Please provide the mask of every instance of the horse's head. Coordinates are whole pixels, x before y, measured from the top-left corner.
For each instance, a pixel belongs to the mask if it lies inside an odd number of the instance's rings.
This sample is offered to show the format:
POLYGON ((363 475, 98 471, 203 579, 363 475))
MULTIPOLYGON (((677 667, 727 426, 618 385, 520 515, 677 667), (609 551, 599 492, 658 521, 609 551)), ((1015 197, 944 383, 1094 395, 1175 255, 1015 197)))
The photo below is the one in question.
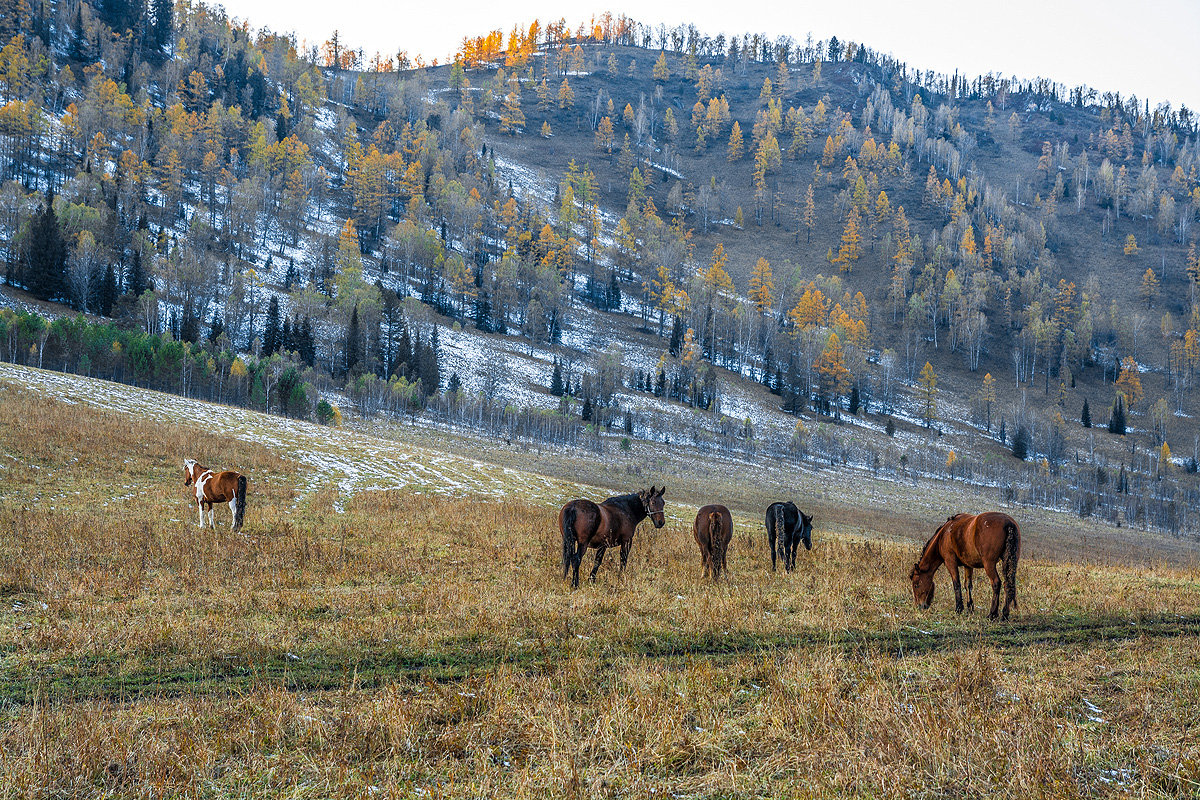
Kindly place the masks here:
POLYGON ((638 493, 647 514, 656 528, 662 528, 665 522, 663 494, 666 487, 656 488, 652 485, 649 490, 644 490, 638 493))
POLYGON ((922 609, 928 609, 933 599, 935 586, 933 578, 934 570, 923 571, 917 562, 913 567, 910 574, 916 604, 922 609))
POLYGON ((183 485, 190 486, 195 478, 195 474, 196 462, 191 459, 185 459, 183 466, 185 480, 183 485))
POLYGON ((812 527, 813 517, 805 514, 802 512, 798 512, 800 517, 801 524, 799 533, 802 541, 806 549, 811 551, 812 547, 812 527))

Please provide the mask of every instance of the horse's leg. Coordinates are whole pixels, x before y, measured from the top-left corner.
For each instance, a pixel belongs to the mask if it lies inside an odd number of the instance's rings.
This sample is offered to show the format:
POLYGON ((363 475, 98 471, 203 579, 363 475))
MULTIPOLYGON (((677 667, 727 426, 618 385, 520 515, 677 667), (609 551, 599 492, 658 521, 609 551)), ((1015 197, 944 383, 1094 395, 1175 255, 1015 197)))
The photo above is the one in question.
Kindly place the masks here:
POLYGON ((790 544, 789 559, 789 565, 788 570, 789 572, 794 570, 797 550, 800 542, 800 536, 794 531, 790 544))
POLYGON ((959 565, 956 560, 953 562, 947 561, 946 565, 952 577, 955 596, 955 612, 961 614, 964 609, 964 605, 959 574, 959 565))
POLYGON ((984 560, 984 570, 991 582, 993 590, 993 597, 989 617, 990 620, 996 620, 998 616, 1000 591, 1001 587, 1001 580, 996 567, 996 563, 984 560))
POLYGON ((971 567, 965 567, 967 595, 966 606, 967 611, 973 613, 974 608, 973 601, 973 573, 974 569, 971 567))
POLYGON ((199 527, 203 528, 205 524, 205 517, 203 504, 203 500, 197 499, 197 505, 199 517, 199 527))
POLYGON ((600 546, 597 550, 594 566, 592 568, 589 580, 594 583, 606 549, 606 546, 600 546))
MULTIPOLYGON (((776 571, 777 550, 776 545, 777 541, 776 536, 776 532, 772 527, 768 531, 769 544, 771 559, 771 568, 772 572, 776 571)), ((784 557, 785 564, 784 565, 786 571, 786 554, 785 552, 784 557)))
POLYGON ((572 581, 572 587, 576 589, 579 585, 579 572, 582 558, 587 548, 584 543, 578 542, 572 558, 572 568, 573 572, 572 581))
POLYGON ((236 524, 236 499, 229 501, 229 506, 231 514, 231 531, 236 524))
POLYGON ((620 549, 620 566, 619 570, 622 574, 627 564, 628 556, 631 550, 632 538, 622 543, 620 549))

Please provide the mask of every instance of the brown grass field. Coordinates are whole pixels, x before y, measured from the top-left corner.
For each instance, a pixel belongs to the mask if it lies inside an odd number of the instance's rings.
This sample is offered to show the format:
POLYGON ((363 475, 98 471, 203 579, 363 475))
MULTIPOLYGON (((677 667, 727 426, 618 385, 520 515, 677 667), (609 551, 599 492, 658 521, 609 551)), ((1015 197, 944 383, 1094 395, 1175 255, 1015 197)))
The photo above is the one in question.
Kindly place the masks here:
MULTIPOLYGON (((754 484, 751 466, 703 471, 692 458, 659 455, 638 474, 626 461, 589 467, 582 454, 491 453, 513 488, 505 497, 365 489, 344 497, 333 484, 306 490, 306 458, 274 446, 36 393, 5 378, 0 398, 0 797, 985 797, 1174 797, 1200 794, 1200 572, 1193 545, 1051 515, 1017 514, 1025 529, 1016 619, 1006 624, 954 613, 945 572, 929 612, 914 609, 906 572, 944 505, 986 502, 946 486, 879 484, 835 471, 796 476, 797 499, 818 491, 815 545, 791 575, 771 573, 758 508, 783 480, 775 473, 754 484), (622 487, 666 480, 672 520, 660 531, 643 524, 623 578, 607 562, 597 583, 572 592, 561 577, 556 498, 520 499, 524 479, 552 479, 622 487), (231 534, 220 508, 217 534, 198 532, 178 464, 184 454, 249 473, 252 488, 244 535, 231 534), (703 584, 689 509, 718 493, 737 511, 728 582, 703 584)), ((482 442, 438 437, 465 461, 487 461, 482 442)), ((405 431, 403 437, 433 446, 435 438, 405 431)))

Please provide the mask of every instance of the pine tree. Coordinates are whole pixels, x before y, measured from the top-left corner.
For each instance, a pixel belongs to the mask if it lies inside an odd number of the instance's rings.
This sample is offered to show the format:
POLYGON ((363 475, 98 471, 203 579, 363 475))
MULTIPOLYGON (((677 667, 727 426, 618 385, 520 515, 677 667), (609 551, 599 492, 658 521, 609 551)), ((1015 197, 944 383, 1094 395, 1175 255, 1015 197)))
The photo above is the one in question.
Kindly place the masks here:
POLYGON ((550 384, 550 392, 552 396, 561 397, 564 395, 564 390, 563 379, 560 362, 555 358, 553 372, 550 384))
POLYGON ((143 266, 140 248, 134 248, 132 263, 125 282, 125 292, 132 297, 140 297, 142 293, 152 288, 149 279, 143 266))
POLYGON ((348 326, 345 344, 344 363, 345 371, 348 375, 357 365, 360 359, 362 339, 357 302, 353 308, 351 318, 348 326))
POLYGON ((1021 460, 1025 460, 1028 456, 1029 442, 1029 434, 1025 426, 1020 425, 1013 437, 1012 450, 1013 456, 1021 460))
POLYGON ((1115 397, 1111 411, 1110 418, 1108 429, 1112 434, 1125 435, 1127 428, 1127 410, 1126 395, 1118 390, 1115 397))
POLYGON ((113 308, 116 303, 119 292, 116 276, 112 264, 108 264, 106 268, 101 287, 98 303, 101 315, 111 317, 113 308))
POLYGON ((1088 401, 1085 397, 1083 404, 1081 415, 1081 423, 1084 428, 1092 428, 1092 423, 1088 401))
POLYGON ((447 384, 447 394, 456 395, 461 391, 461 380, 457 371, 454 371, 451 376, 447 384))
POLYGON ((282 348, 282 334, 279 305, 277 295, 272 295, 269 302, 262 342, 262 357, 269 357, 282 348))
POLYGON ((593 415, 593 407, 591 402, 590 395, 585 395, 584 402, 581 411, 581 419, 585 422, 591 422, 593 415))
POLYGON ((421 373, 422 391, 428 396, 436 393, 440 389, 439 342, 438 326, 434 325, 429 344, 425 347, 421 361, 421 373))
POLYGON ((314 336, 310 317, 306 316, 303 321, 297 343, 297 348, 300 358, 307 366, 311 367, 315 365, 316 357, 316 349, 314 336))
POLYGON ((678 356, 682 347, 683 337, 683 325, 682 320, 679 316, 675 316, 673 321, 668 350, 672 356, 678 356))
POLYGON ((30 228, 29 249, 29 262, 26 283, 27 288, 36 297, 43 300, 57 300, 66 297, 66 269, 67 249, 54 208, 54 194, 51 190, 47 195, 45 203, 34 217, 30 228))

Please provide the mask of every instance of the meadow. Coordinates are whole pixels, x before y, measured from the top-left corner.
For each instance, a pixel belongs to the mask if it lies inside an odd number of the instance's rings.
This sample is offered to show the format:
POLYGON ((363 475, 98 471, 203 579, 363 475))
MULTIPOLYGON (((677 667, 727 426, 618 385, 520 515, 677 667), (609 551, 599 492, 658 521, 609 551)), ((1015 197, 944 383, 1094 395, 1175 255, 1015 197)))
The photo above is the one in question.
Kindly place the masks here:
POLYGON ((897 484, 846 471, 796 473, 783 464, 711 463, 693 453, 636 447, 628 454, 549 453, 381 423, 340 431, 149 393, 77 378, 56 383, 39 371, 5 367, 0 387, 0 797, 983 797, 1176 797, 1200 793, 1200 568, 1194 544, 1050 513, 1016 512, 1025 534, 1018 586, 1020 610, 1008 624, 955 613, 944 571, 931 610, 915 610, 906 575, 921 543, 950 511, 997 503, 941 483, 897 484), (572 592, 561 575, 556 509, 564 499, 667 482, 670 518, 663 530, 641 526, 624 576, 608 558, 597 583, 572 592), (252 476, 245 531, 234 535, 219 508, 217 532, 199 531, 182 482, 183 455, 252 476), (788 493, 817 515, 813 552, 800 554, 794 574, 771 573, 759 514, 766 498, 788 493), (727 582, 703 583, 688 509, 719 496, 736 511, 727 582))

